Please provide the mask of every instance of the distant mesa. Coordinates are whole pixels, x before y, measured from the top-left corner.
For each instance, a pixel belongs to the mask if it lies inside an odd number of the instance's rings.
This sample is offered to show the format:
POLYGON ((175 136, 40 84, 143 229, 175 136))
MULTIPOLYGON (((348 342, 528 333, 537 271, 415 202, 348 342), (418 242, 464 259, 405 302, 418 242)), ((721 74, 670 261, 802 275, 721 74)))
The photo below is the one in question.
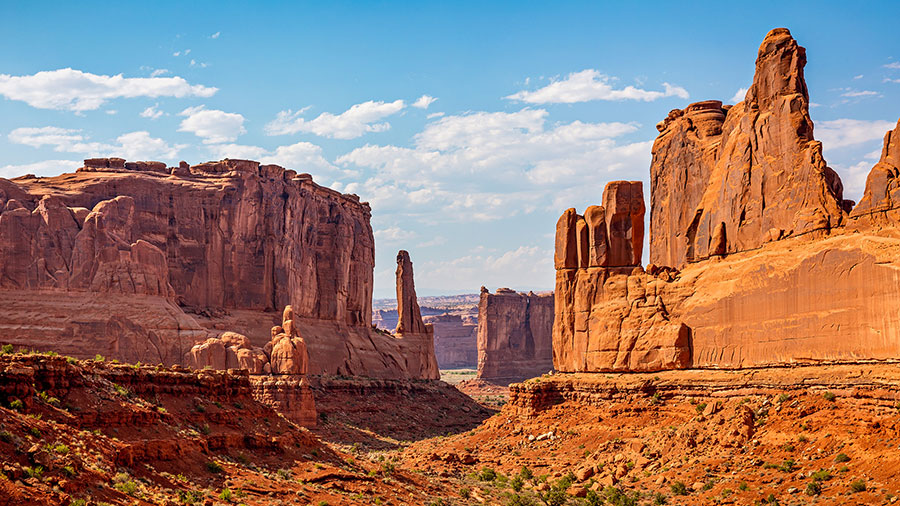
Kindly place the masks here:
POLYGON ((503 385, 541 375, 553 369, 552 333, 553 321, 553 294, 522 293, 506 288, 498 288, 494 294, 482 287, 479 305, 477 337, 478 363, 477 378, 485 381, 503 385))

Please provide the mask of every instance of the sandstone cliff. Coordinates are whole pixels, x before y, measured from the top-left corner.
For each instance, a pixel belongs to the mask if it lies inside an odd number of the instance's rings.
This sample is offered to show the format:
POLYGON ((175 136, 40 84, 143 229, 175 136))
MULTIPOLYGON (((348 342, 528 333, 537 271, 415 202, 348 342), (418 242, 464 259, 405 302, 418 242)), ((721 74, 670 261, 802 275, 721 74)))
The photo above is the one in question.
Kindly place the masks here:
POLYGON ((354 195, 344 195, 314 183, 309 175, 251 161, 230 160, 170 168, 159 162, 129 162, 116 158, 87 160, 78 172, 49 178, 24 177, 0 181, 0 326, 12 344, 49 349, 78 357, 91 357, 97 353, 133 362, 180 364, 193 346, 231 330, 249 338, 249 353, 271 341, 270 327, 282 323, 277 311, 290 303, 296 315, 293 322, 309 347, 309 372, 394 378, 420 377, 405 367, 407 345, 370 329, 374 249, 369 206, 354 195))
POLYGON ((723 106, 718 100, 692 104, 683 110, 673 110, 657 127, 661 132, 654 144, 651 177, 650 263, 681 268, 687 263, 722 254, 755 249, 768 241, 835 227, 842 223, 851 203, 843 201, 841 180, 822 158, 822 144, 813 138, 813 124, 809 114, 809 99, 803 72, 806 61, 806 50, 797 44, 786 28, 771 30, 759 48, 754 79, 744 101, 732 106, 723 106))
POLYGON ((477 366, 477 315, 447 314, 423 317, 424 321, 432 326, 434 330, 434 341, 436 361, 441 369, 467 368, 473 368, 477 366))
POLYGON ((556 234, 556 296, 554 332, 554 366, 563 372, 644 371, 685 368, 738 368, 807 363, 894 359, 900 352, 900 314, 893 310, 900 301, 900 242, 894 193, 900 158, 896 130, 887 133, 881 159, 870 174, 863 199, 856 208, 842 199, 840 178, 822 160, 820 143, 814 140, 803 73, 805 52, 784 28, 768 33, 758 53, 755 79, 744 101, 732 107, 704 101, 673 112, 660 124, 651 167, 650 263, 644 271, 638 257, 611 263, 603 248, 626 250, 641 242, 603 229, 597 208, 588 208, 582 218, 572 208, 561 215, 556 234))
POLYGON ((521 293, 502 287, 492 294, 482 287, 479 309, 477 334, 478 366, 477 378, 495 383, 508 384, 546 373, 553 368, 552 348, 553 296, 549 294, 521 293))
POLYGON ((396 288, 399 320, 395 333, 403 351, 406 369, 417 378, 430 379, 440 379, 440 373, 434 353, 434 335, 433 327, 424 323, 422 319, 417 300, 414 283, 413 266, 407 251, 401 250, 397 254, 396 288))

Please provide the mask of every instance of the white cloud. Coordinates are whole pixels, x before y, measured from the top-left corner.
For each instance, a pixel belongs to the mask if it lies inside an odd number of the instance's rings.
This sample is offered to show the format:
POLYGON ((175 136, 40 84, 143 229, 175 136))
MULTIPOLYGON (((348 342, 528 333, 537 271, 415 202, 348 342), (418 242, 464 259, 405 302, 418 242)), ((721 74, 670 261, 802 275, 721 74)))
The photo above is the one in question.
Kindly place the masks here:
POLYGON ((661 98, 675 96, 684 99, 689 98, 689 94, 684 88, 667 83, 663 83, 664 91, 648 91, 630 85, 620 89, 615 89, 611 83, 614 79, 593 69, 589 69, 579 72, 570 73, 565 79, 556 81, 544 87, 534 91, 521 91, 503 98, 535 104, 562 103, 573 103, 597 100, 606 100, 610 101, 629 100, 653 101, 661 98))
POLYGON ((38 162, 14 165, 7 165, 0 168, 0 177, 11 178, 29 174, 33 174, 39 176, 50 176, 68 172, 72 172, 83 165, 83 162, 79 160, 46 160, 38 162))
POLYGON ((878 96, 881 95, 877 92, 869 90, 863 90, 859 91, 855 90, 845 92, 840 96, 851 98, 865 97, 874 96, 878 96))
POLYGON ((888 82, 893 83, 900 83, 900 79, 895 79, 885 78, 884 77, 883 82, 888 83, 888 82))
POLYGON ((165 96, 180 98, 191 96, 209 97, 216 93, 217 88, 190 84, 181 77, 126 78, 121 75, 109 76, 92 74, 68 68, 51 71, 42 71, 32 75, 14 76, 0 73, 0 94, 8 99, 22 101, 36 108, 74 111, 78 112, 98 109, 109 100, 120 98, 148 97, 153 98, 165 96))
POLYGON ((448 240, 444 237, 439 235, 427 241, 418 244, 417 247, 422 248, 432 247, 437 246, 443 245, 448 243, 448 240))
POLYGON ((423 109, 427 109, 433 102, 437 100, 436 98, 428 95, 423 95, 413 103, 412 107, 423 109))
POLYGON ((158 105, 157 103, 152 106, 148 107, 143 111, 140 114, 141 117, 148 118, 152 120, 158 119, 164 115, 163 111, 157 109, 158 105))
POLYGON ((108 115, 114 115, 118 113, 118 111, 116 110, 111 109, 109 110, 103 111, 108 115))
POLYGON ((155 69, 151 72, 150 77, 158 77, 166 74, 169 73, 169 69, 155 69))
POLYGON ((231 142, 246 131, 243 126, 244 118, 241 114, 212 109, 206 109, 202 105, 185 109, 178 115, 187 117, 180 124, 179 131, 190 132, 202 138, 204 144, 213 144, 231 142))
POLYGON ((865 76, 862 74, 860 74, 855 76, 852 78, 855 80, 857 80, 861 79, 865 76))
POLYGON ((175 158, 186 145, 171 145, 162 139, 152 137, 147 131, 137 131, 123 134, 117 137, 115 144, 92 142, 77 129, 68 129, 52 127, 24 127, 13 130, 8 137, 11 142, 39 148, 46 146, 57 152, 82 153, 92 157, 115 156, 128 160, 169 159, 175 158))
POLYGON ((882 66, 889 69, 900 69, 900 62, 893 62, 889 63, 882 66))
POLYGON ((579 121, 546 126, 547 111, 526 108, 516 112, 479 112, 445 117, 428 124, 415 138, 415 147, 364 145, 338 158, 335 164, 369 169, 374 174, 353 189, 382 213, 414 213, 419 219, 431 222, 495 220, 554 206, 553 195, 572 187, 597 189, 611 179, 622 178, 633 171, 645 172, 649 162, 651 141, 619 145, 614 138, 638 131, 638 125, 631 123, 584 123, 579 121))
POLYGON ((882 120, 871 121, 851 119, 839 119, 835 120, 817 122, 815 126, 815 137, 822 142, 825 150, 830 150, 857 145, 876 140, 880 141, 886 132, 894 128, 895 123, 882 120))
POLYGON ((438 118, 443 116, 446 114, 443 112, 435 112, 427 115, 426 118, 429 119, 438 118))
POLYGON ((209 64, 207 63, 197 62, 196 60, 192 59, 190 61, 190 66, 195 67, 205 68, 209 66, 209 64))
POLYGON ((729 101, 733 103, 736 103, 741 102, 745 99, 748 88, 740 88, 735 94, 729 101))
POLYGON ((218 31, 216 32, 209 37, 212 39, 217 39, 220 37, 221 33, 222 32, 218 31))
POLYGON ((268 135, 282 135, 300 132, 312 133, 319 136, 338 139, 351 139, 359 137, 369 132, 379 132, 388 130, 391 124, 379 121, 398 112, 404 108, 405 104, 403 100, 397 100, 393 102, 369 101, 354 105, 344 112, 337 115, 326 112, 311 120, 300 117, 307 109, 302 109, 296 112, 289 110, 279 112, 275 120, 266 125, 266 131, 268 135))
POLYGON ((376 230, 374 234, 376 241, 381 241, 384 243, 392 244, 406 242, 416 237, 416 233, 412 231, 399 228, 395 226, 384 229, 376 230))

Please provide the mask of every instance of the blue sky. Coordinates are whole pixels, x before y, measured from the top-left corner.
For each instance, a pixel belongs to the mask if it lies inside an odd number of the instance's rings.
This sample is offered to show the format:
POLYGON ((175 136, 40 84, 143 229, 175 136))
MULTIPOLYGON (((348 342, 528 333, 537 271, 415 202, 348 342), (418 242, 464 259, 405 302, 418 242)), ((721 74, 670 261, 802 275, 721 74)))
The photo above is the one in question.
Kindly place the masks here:
POLYGON ((481 285, 522 289, 552 289, 552 241, 556 219, 565 208, 597 204, 607 180, 647 178, 655 124, 671 110, 699 100, 720 99, 728 103, 751 82, 757 48, 769 29, 785 25, 808 51, 807 75, 817 136, 824 143, 826 160, 842 175, 848 198, 858 199, 884 133, 900 116, 900 3, 891 2, 757 2, 753 4, 650 2, 516 2, 280 2, 2 3, 0 14, 0 176, 51 175, 74 170, 85 157, 114 155, 126 158, 196 163, 225 157, 260 159, 314 174, 316 182, 359 195, 372 204, 376 246, 376 298, 393 296, 394 257, 399 248, 411 251, 420 295, 476 292, 481 285))

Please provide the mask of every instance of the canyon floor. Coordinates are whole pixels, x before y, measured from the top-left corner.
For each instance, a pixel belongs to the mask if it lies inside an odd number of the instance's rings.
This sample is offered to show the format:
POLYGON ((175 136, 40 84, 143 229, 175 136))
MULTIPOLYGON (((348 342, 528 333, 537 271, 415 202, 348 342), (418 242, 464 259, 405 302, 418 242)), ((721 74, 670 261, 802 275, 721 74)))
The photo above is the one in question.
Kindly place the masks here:
POLYGON ((0 504, 192 504, 411 505, 778 504, 891 504, 900 496, 900 403, 900 364, 833 365, 739 371, 669 371, 656 374, 550 375, 511 386, 508 401, 499 412, 483 407, 443 382, 406 383, 322 377, 312 383, 320 414, 317 428, 302 429, 252 399, 240 381, 222 372, 196 372, 31 354, 8 354, 0 357, 0 472, 0 504))

